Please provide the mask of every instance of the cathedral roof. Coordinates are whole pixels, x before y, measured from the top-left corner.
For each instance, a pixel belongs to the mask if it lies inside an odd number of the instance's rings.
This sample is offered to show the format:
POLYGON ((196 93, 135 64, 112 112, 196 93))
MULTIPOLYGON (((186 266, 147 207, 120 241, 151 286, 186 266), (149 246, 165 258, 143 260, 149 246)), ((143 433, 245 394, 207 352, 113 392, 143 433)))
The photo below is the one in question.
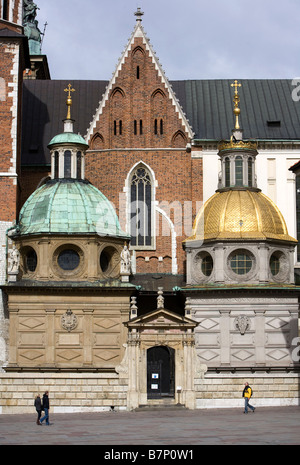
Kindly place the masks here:
MULTIPOLYGON (((241 124, 245 138, 251 138, 264 141, 299 141, 300 125, 300 107, 298 102, 293 100, 292 95, 296 89, 291 80, 241 80, 242 86, 240 93, 241 97, 241 124)), ((61 121, 65 116, 65 103, 59 98, 69 81, 57 80, 26 80, 24 84, 23 104, 22 165, 41 165, 50 164, 50 154, 47 148, 49 142, 60 130, 61 121)), ((169 82, 195 134, 194 138, 201 141, 218 141, 227 138, 233 126, 231 84, 232 80, 186 80, 169 82)), ((109 81, 71 81, 78 91, 79 98, 74 99, 72 114, 76 121, 74 125, 74 132, 85 136, 109 84, 109 81)))
POLYGON ((240 189, 228 189, 228 190, 216 193, 207 201, 199 212, 194 223, 193 234, 187 241, 194 240, 206 241, 241 240, 272 240, 287 241, 295 243, 298 242, 289 235, 285 221, 277 206, 265 195, 260 190, 240 189))
POLYGON ((63 179, 59 180, 52 180, 43 185, 34 192, 25 203, 19 215, 19 232, 21 235, 38 234, 82 234, 93 233, 102 236, 123 237, 127 240, 128 236, 121 230, 118 218, 113 207, 106 197, 95 187, 87 181, 68 179, 63 179))

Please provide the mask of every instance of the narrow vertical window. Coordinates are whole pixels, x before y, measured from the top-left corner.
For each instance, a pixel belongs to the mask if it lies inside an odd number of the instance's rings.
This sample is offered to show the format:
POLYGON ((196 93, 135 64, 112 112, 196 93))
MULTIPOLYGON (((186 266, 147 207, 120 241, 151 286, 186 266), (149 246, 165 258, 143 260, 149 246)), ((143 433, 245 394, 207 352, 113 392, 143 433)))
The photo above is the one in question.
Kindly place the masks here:
POLYGON ((54 157, 54 177, 56 180, 59 176, 59 154, 56 150, 54 157))
POLYGON ((150 175, 147 169, 143 166, 139 166, 134 171, 131 178, 130 189, 130 233, 132 237, 131 242, 132 246, 144 247, 151 246, 152 240, 151 229, 152 231, 152 188, 150 175))
POLYGON ((230 159, 227 157, 225 160, 225 187, 230 187, 230 159))
POLYGON ((136 74, 137 79, 140 79, 140 67, 138 66, 137 65, 136 74))
POLYGON ((163 135, 163 129, 164 131, 163 125, 163 121, 161 118, 160 123, 160 134, 163 135))
POLYGON ((122 135, 122 120, 120 120, 119 123, 119 134, 122 135))
POLYGON ((116 137, 117 133, 117 122, 115 119, 114 124, 114 134, 116 137))
POLYGON ((78 152, 77 153, 77 179, 81 179, 82 177, 81 172, 82 174, 82 155, 80 151, 78 152))
POLYGON ((154 134, 157 135, 158 133, 158 123, 157 119, 155 119, 154 124, 154 134))
POLYGON ((241 157, 237 156, 235 160, 235 185, 238 186, 243 186, 243 161, 241 157))
POLYGON ((71 178, 71 152, 70 150, 66 150, 64 154, 64 178, 71 178))
POLYGON ((8 0, 3 0, 2 3, 2 19, 4 20, 8 20, 8 0))
POLYGON ((144 134, 143 133, 143 122, 144 121, 140 120, 140 135, 144 134))
POLYGON ((137 120, 134 120, 134 135, 137 135, 137 120))
POLYGON ((253 165, 251 156, 248 160, 248 187, 253 187, 253 165))

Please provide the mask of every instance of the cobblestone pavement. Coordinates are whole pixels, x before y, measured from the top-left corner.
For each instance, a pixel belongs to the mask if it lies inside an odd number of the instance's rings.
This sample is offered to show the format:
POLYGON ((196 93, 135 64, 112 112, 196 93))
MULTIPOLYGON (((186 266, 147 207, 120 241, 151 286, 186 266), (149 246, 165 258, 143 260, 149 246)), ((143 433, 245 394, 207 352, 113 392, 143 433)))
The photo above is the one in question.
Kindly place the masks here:
POLYGON ((300 407, 256 408, 255 413, 243 414, 243 409, 212 409, 194 411, 186 410, 166 410, 150 411, 56 414, 50 414, 50 426, 45 425, 39 426, 35 423, 36 419, 35 412, 31 415, 26 414, 16 415, 0 415, 0 445, 103 445, 102 453, 112 454, 122 450, 122 446, 148 446, 145 451, 154 446, 158 449, 163 446, 171 450, 178 450, 185 446, 191 446, 206 445, 300 445, 300 407))

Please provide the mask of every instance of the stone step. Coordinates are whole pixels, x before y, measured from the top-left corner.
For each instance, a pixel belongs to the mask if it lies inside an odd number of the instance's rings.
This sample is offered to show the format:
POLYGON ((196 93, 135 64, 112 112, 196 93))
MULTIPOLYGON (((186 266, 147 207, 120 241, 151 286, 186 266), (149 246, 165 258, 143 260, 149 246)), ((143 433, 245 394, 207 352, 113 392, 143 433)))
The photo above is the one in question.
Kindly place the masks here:
POLYGON ((173 410, 188 410, 186 406, 182 404, 169 403, 165 402, 160 402, 162 403, 150 403, 146 405, 141 405, 133 411, 139 412, 142 411, 156 411, 161 410, 159 411, 166 410, 166 411, 173 410))

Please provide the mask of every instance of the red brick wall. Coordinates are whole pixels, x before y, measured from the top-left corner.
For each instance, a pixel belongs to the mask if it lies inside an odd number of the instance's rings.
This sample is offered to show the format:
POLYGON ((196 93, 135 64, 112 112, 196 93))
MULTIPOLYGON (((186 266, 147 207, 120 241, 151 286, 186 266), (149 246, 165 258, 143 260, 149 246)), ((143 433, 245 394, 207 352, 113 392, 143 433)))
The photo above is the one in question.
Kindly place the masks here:
MULTIPOLYGON (((5 50, 8 48, 6 43, 0 43, 0 78, 1 76, 0 115, 1 126, 0 135, 0 151, 1 155, 0 160, 0 172, 9 172, 11 167, 14 172, 11 159, 17 154, 13 154, 12 121, 12 113, 11 109, 13 105, 13 98, 8 96, 12 89, 8 84, 13 79, 11 72, 13 65, 13 55, 5 50)), ((12 178, 0 178, 0 221, 14 221, 16 217, 16 186, 14 186, 12 178)))
MULTIPOLYGON (((10 173, 20 175, 20 155, 21 133, 21 113, 22 91, 22 78, 24 63, 22 39, 5 37, 0 42, 0 172, 5 174, 10 173)), ((16 177, 0 176, 0 221, 15 221, 18 213, 20 184, 16 177)), ((7 21, 0 21, 0 29, 8 29, 18 34, 23 33, 23 29, 16 24, 10 23, 7 21)), ((19 18, 21 0, 16 0, 14 4, 13 17, 13 21, 17 23, 19 18)))
MULTIPOLYGON (((124 191, 127 176, 135 164, 142 161, 153 170, 156 181, 156 201, 169 205, 175 202, 182 207, 182 224, 177 226, 177 260, 179 273, 184 273, 185 258, 181 243, 186 237, 184 222, 184 215, 187 202, 194 202, 192 206, 194 216, 196 212, 196 202, 202 199, 202 165, 200 160, 191 161, 191 153, 187 153, 186 146, 189 141, 188 134, 169 95, 168 89, 159 74, 141 38, 136 38, 113 85, 100 117, 89 142, 91 148, 86 157, 86 177, 112 201, 121 217, 124 213, 119 210, 119 197, 124 191), (122 129, 120 134, 120 122, 122 120, 122 129), (140 129, 142 120, 142 134, 140 129)), ((171 236, 167 237, 160 234, 156 239, 156 250, 137 251, 137 272, 171 272, 171 236), (158 261, 158 257, 164 257, 163 262, 158 261)), ((174 221, 174 216, 171 210, 171 220, 174 221)), ((158 215, 161 223, 162 216, 158 215)))

